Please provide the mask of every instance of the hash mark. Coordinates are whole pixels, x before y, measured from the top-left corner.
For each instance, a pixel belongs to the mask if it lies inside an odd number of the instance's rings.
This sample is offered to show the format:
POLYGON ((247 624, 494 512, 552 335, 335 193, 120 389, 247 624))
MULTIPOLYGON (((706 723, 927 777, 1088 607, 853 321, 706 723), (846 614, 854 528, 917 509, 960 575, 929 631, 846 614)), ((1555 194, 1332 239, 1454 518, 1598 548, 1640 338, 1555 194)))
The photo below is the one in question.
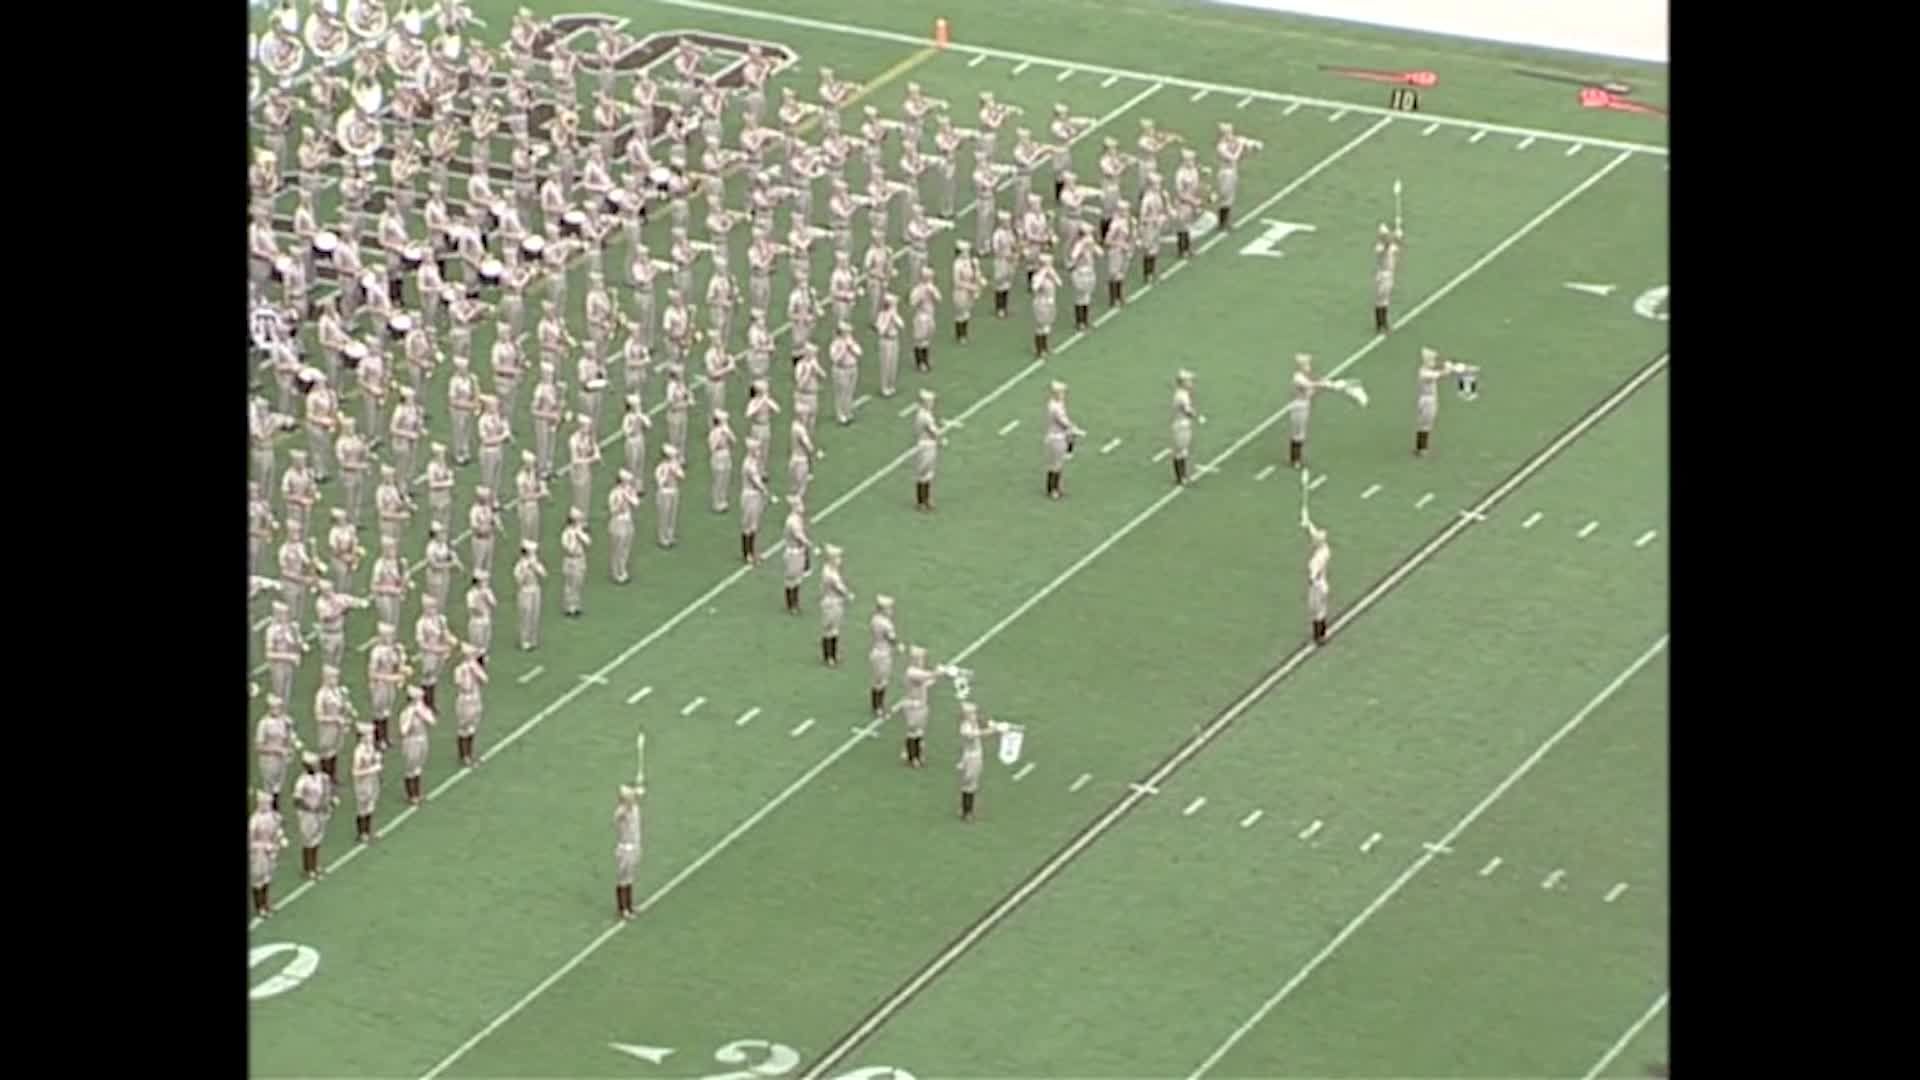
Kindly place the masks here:
POLYGON ((1554 869, 1543 881, 1541 887, 1544 890, 1551 890, 1556 888, 1565 875, 1565 871, 1561 869, 1554 869))
POLYGON ((1203 87, 1190 96, 1190 102, 1198 102, 1209 95, 1209 90, 1203 87))
POLYGON ((1516 146, 1516 150, 1525 150, 1531 146, 1536 140, 1536 136, 1529 136, 1524 139, 1516 146))
POLYGON ((1488 133, 1486 129, 1478 129, 1469 138, 1469 143, 1476 143, 1482 140, 1488 133))
POLYGON ((872 399, 870 394, 863 394, 854 400, 853 405, 854 409, 859 409, 872 399))
POLYGON ((1570 157, 1578 153, 1583 149, 1585 144, 1581 143, 1573 143, 1565 152, 1565 156, 1570 157))
POLYGON ((1604 902, 1609 903, 1613 903, 1628 889, 1628 885, 1624 882, 1615 884, 1604 897, 1604 902))
POLYGON ((540 676, 545 670, 544 665, 537 665, 518 677, 516 681, 521 685, 525 685, 529 683, 540 676))
POLYGON ((1635 541, 1635 548, 1643 547, 1653 541, 1657 535, 1657 530, 1648 530, 1635 541))
POLYGON ((1092 778, 1090 773, 1082 773, 1069 788, 1069 792, 1076 792, 1085 786, 1092 778))
POLYGON ((1290 116, 1302 106, 1303 102, 1295 101, 1284 110, 1282 116, 1290 116))
POLYGON ((1327 474, 1323 473, 1315 477, 1309 482, 1308 487, 1309 491, 1317 490, 1327 479, 1327 474))
POLYGON ((1441 126, 1437 121, 1428 125, 1421 133, 1423 137, 1432 135, 1441 126))
POLYGON ((1250 828, 1263 816, 1264 810, 1256 809, 1249 814, 1239 822, 1241 828, 1250 828))
POLYGON ((1135 782, 1128 785, 1135 792, 1145 795, 1157 795, 1160 791, 1150 784, 1143 784, 1135 782))
POLYGON ((1342 109, 1330 115, 1328 119, 1328 123, 1336 123, 1348 115, 1348 110, 1342 109))
POLYGON ((684 717, 689 716, 707 702, 705 696, 699 696, 686 704, 680 711, 680 715, 684 717))
POLYGON ((1015 429, 1019 425, 1020 421, 1017 419, 1010 421, 999 429, 998 434, 1001 436, 1005 436, 1015 429))
POLYGON ((1362 492, 1361 499, 1365 500, 1371 498, 1381 490, 1383 485, 1376 483, 1371 485, 1362 492))
POLYGON ((1077 69, 1069 67, 1061 72, 1056 78, 1056 82, 1063 82, 1070 78, 1076 73, 1077 69))
POLYGON ((1543 516, 1541 512, 1536 511, 1522 522, 1522 529, 1531 529, 1540 521, 1543 516))
POLYGON ((811 729, 815 722, 814 718, 808 718, 789 732, 791 737, 798 737, 811 729))
POLYGON ((736 726, 743 726, 751 722, 762 711, 760 707, 756 706, 747 710, 737 717, 735 722, 736 726))
POLYGON ((1029 60, 1023 62, 1015 67, 1011 73, 1014 77, 1023 73, 1031 67, 1033 62, 1029 60))
POLYGON ((1164 447, 1156 453, 1152 459, 1155 464, 1163 461, 1171 455, 1171 449, 1164 447))
POLYGON ((1120 76, 1116 75, 1111 75, 1100 84, 1102 88, 1107 88, 1112 86, 1119 81, 1120 76))
POLYGON ((896 415, 902 418, 909 416, 918 406, 914 403, 909 403, 900 410, 896 415))
POLYGON ((1116 448, 1121 445, 1123 440, 1117 437, 1103 445, 1100 452, 1104 455, 1110 453, 1116 448))
POLYGON ((1204 796, 1196 797, 1196 798, 1187 805, 1183 811, 1183 816, 1191 816, 1197 812, 1206 804, 1207 800, 1204 796))
POLYGON ((1256 475, 1256 480, 1264 480, 1269 476, 1277 469, 1277 465, 1271 464, 1260 470, 1256 475))
POLYGON ((1245 109, 1254 99, 1254 97, 1250 95, 1240 100, 1236 105, 1236 109, 1245 109))
POLYGON ((1502 863, 1502 858, 1495 856, 1479 871, 1479 876, 1484 877, 1490 876, 1502 863))
POLYGON ((1577 534, 1577 537, 1584 540, 1598 528, 1598 519, 1589 521, 1577 534))
POLYGON ((1382 834, 1375 832, 1359 847, 1362 854, 1368 853, 1382 838, 1382 834))
POLYGON ((1434 493, 1429 492, 1422 495, 1414 504, 1416 509, 1423 508, 1431 502, 1435 497, 1434 493))
POLYGON ((1319 832, 1323 826, 1323 822, 1316 818, 1312 823, 1305 828, 1298 834, 1298 838, 1303 841, 1309 840, 1319 832))
POLYGON ((975 67, 984 62, 987 58, 986 54, 982 53, 977 55, 966 65, 970 68, 975 67))
POLYGON ((1012 778, 1013 781, 1017 782, 1023 779, 1035 769, 1035 763, 1028 762, 1015 772, 1012 778))

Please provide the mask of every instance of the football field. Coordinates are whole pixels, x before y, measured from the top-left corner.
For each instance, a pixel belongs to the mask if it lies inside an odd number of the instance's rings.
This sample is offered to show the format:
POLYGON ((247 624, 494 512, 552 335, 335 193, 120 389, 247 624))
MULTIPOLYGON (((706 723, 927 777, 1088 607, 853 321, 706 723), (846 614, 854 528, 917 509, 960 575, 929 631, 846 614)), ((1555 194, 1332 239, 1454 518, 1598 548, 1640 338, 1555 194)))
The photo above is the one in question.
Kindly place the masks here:
MULTIPOLYGON (((844 547, 855 603, 839 669, 820 665, 814 577, 802 619, 782 614, 779 560, 741 566, 736 512, 710 513, 704 450, 692 453, 677 548, 654 546, 652 500, 641 510, 632 585, 607 578, 604 468, 593 501, 596 540, 582 619, 561 618, 556 554, 539 650, 513 650, 513 612, 497 617, 479 769, 455 771, 451 723, 437 729, 423 807, 406 810, 392 753, 374 845, 357 849, 344 803, 323 849, 328 877, 303 885, 294 850, 280 858, 276 916, 251 928, 251 1068, 260 1077, 710 1078, 1629 1077, 1667 1058, 1668 151, 1662 118, 1577 104, 1578 87, 1513 74, 1518 66, 1631 82, 1634 98, 1665 104, 1666 70, 1171 2, 760 0, 765 10, 681 0, 537 0, 531 7, 639 36, 690 32, 782 46, 793 58, 775 81, 810 96, 825 66, 891 114, 913 80, 968 122, 982 89, 1021 106, 1037 131, 1057 100, 1096 122, 1073 156, 1088 177, 1105 135, 1130 147, 1143 119, 1188 136, 1206 162, 1220 121, 1266 143, 1243 167, 1233 229, 1198 233, 1190 260, 1162 251, 1159 278, 1073 333, 1065 296, 1049 360, 1035 361, 1026 293, 1003 321, 980 304, 968 345, 954 344, 944 307, 932 364, 884 399, 869 361, 853 425, 823 420, 811 505, 815 540, 844 547), (902 768, 899 718, 868 715, 864 619, 879 593, 896 597, 903 638, 971 671, 975 701, 1027 730, 1017 763, 989 759, 977 821, 959 821, 955 698, 939 686, 925 770, 902 768), (646 844, 632 923, 614 920, 611 811, 647 734, 646 844), (1287 465, 1287 383, 1296 351, 1370 391, 1366 408, 1328 393, 1315 406, 1306 481, 1287 465), (1482 366, 1477 398, 1445 388, 1431 456, 1412 455, 1416 355, 1423 344, 1482 366), (923 386, 963 425, 941 454, 935 514, 913 512, 907 410, 923 386), (1333 635, 1323 648, 1308 644, 1301 499, 1332 541, 1333 635), (1372 330, 1373 231, 1392 216, 1398 180, 1408 235, 1389 337, 1372 330), (1080 439, 1058 503, 1042 496, 1045 388, 1066 380, 1080 439), (1166 457, 1173 372, 1195 371, 1197 484, 1177 489, 1166 457), (1389 86, 1321 68, 1436 72, 1417 112, 1389 108, 1389 86), (928 41, 936 15, 953 27, 948 48, 928 41)), ((516 4, 477 0, 488 40, 503 39, 516 4)), ((292 699, 307 739, 317 664, 307 664, 292 699)), ((348 679, 364 712, 365 653, 349 652, 348 679)), ((562 513, 548 509, 542 551, 557 552, 562 513)), ((493 585, 511 608, 506 542, 493 585)), ((444 379, 427 401, 444 441, 444 379)), ((975 235, 965 182, 956 236, 975 235)), ((779 506, 760 529, 763 553, 778 539, 779 506)), ((464 469, 455 521, 464 524, 473 468, 464 469)))

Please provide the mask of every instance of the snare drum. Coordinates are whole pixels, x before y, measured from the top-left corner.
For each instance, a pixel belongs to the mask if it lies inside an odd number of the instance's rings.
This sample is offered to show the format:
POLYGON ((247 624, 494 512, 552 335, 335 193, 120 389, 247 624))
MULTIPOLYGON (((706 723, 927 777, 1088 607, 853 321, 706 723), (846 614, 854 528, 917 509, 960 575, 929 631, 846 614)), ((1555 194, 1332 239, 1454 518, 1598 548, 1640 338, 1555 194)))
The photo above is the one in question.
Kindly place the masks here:
POLYGON ((404 312, 399 312, 390 317, 388 322, 389 337, 395 341, 403 341, 412 331, 414 327, 414 321, 410 315, 404 312))
POLYGON ((673 179, 673 172, 667 166, 656 166, 648 173, 648 180, 659 194, 665 195, 669 193, 673 179))
POLYGON ((405 246, 402 250, 401 257, 409 271, 417 271, 424 265, 427 255, 426 246, 416 243, 405 246))
POLYGON ((312 242, 312 249, 319 258, 330 261, 339 247, 339 236, 331 230, 320 230, 313 235, 312 242))
POLYGON ((578 238, 582 236, 586 223, 586 216, 582 210, 569 210, 562 215, 562 234, 567 237, 578 238))
POLYGON ((358 341, 352 341, 342 350, 344 358, 344 366, 351 371, 356 371, 362 362, 369 355, 369 351, 365 345, 358 341))
POLYGON ((483 260, 479 266, 479 274, 483 283, 491 288, 500 285, 505 271, 503 263, 497 259, 489 257, 483 260))
POLYGON ((630 199, 623 190, 616 188, 607 192, 603 199, 604 213, 615 215, 622 213, 630 203, 630 199))
POLYGON ((523 239, 521 246, 523 259, 531 263, 538 263, 542 260, 546 244, 545 238, 538 235, 529 235, 523 239))

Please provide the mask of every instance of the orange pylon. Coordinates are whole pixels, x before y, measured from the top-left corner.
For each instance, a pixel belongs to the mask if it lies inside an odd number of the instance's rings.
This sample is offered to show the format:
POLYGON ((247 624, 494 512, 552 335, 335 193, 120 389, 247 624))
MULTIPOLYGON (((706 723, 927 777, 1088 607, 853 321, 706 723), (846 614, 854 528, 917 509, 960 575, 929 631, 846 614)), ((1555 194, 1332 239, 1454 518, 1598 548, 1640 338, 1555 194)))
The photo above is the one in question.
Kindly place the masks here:
POLYGON ((935 19, 934 30, 934 39, 936 46, 943 49, 947 47, 950 41, 950 33, 948 21, 944 17, 935 19))

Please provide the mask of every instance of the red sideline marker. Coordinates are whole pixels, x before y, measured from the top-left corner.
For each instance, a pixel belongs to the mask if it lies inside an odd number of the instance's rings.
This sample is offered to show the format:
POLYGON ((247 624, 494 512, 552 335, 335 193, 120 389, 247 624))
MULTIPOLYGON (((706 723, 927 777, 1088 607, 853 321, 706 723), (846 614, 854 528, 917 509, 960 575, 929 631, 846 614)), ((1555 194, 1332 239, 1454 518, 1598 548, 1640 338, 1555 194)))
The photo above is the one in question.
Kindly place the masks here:
POLYGON ((1602 108, 1638 114, 1666 117, 1670 114, 1666 109, 1625 99, 1598 87, 1585 87, 1579 93, 1579 103, 1584 108, 1602 108))
POLYGON ((1393 71, 1325 65, 1320 65, 1321 70, 1340 75, 1396 85, 1407 85, 1422 88, 1430 88, 1438 84, 1438 74, 1432 71, 1393 71))

